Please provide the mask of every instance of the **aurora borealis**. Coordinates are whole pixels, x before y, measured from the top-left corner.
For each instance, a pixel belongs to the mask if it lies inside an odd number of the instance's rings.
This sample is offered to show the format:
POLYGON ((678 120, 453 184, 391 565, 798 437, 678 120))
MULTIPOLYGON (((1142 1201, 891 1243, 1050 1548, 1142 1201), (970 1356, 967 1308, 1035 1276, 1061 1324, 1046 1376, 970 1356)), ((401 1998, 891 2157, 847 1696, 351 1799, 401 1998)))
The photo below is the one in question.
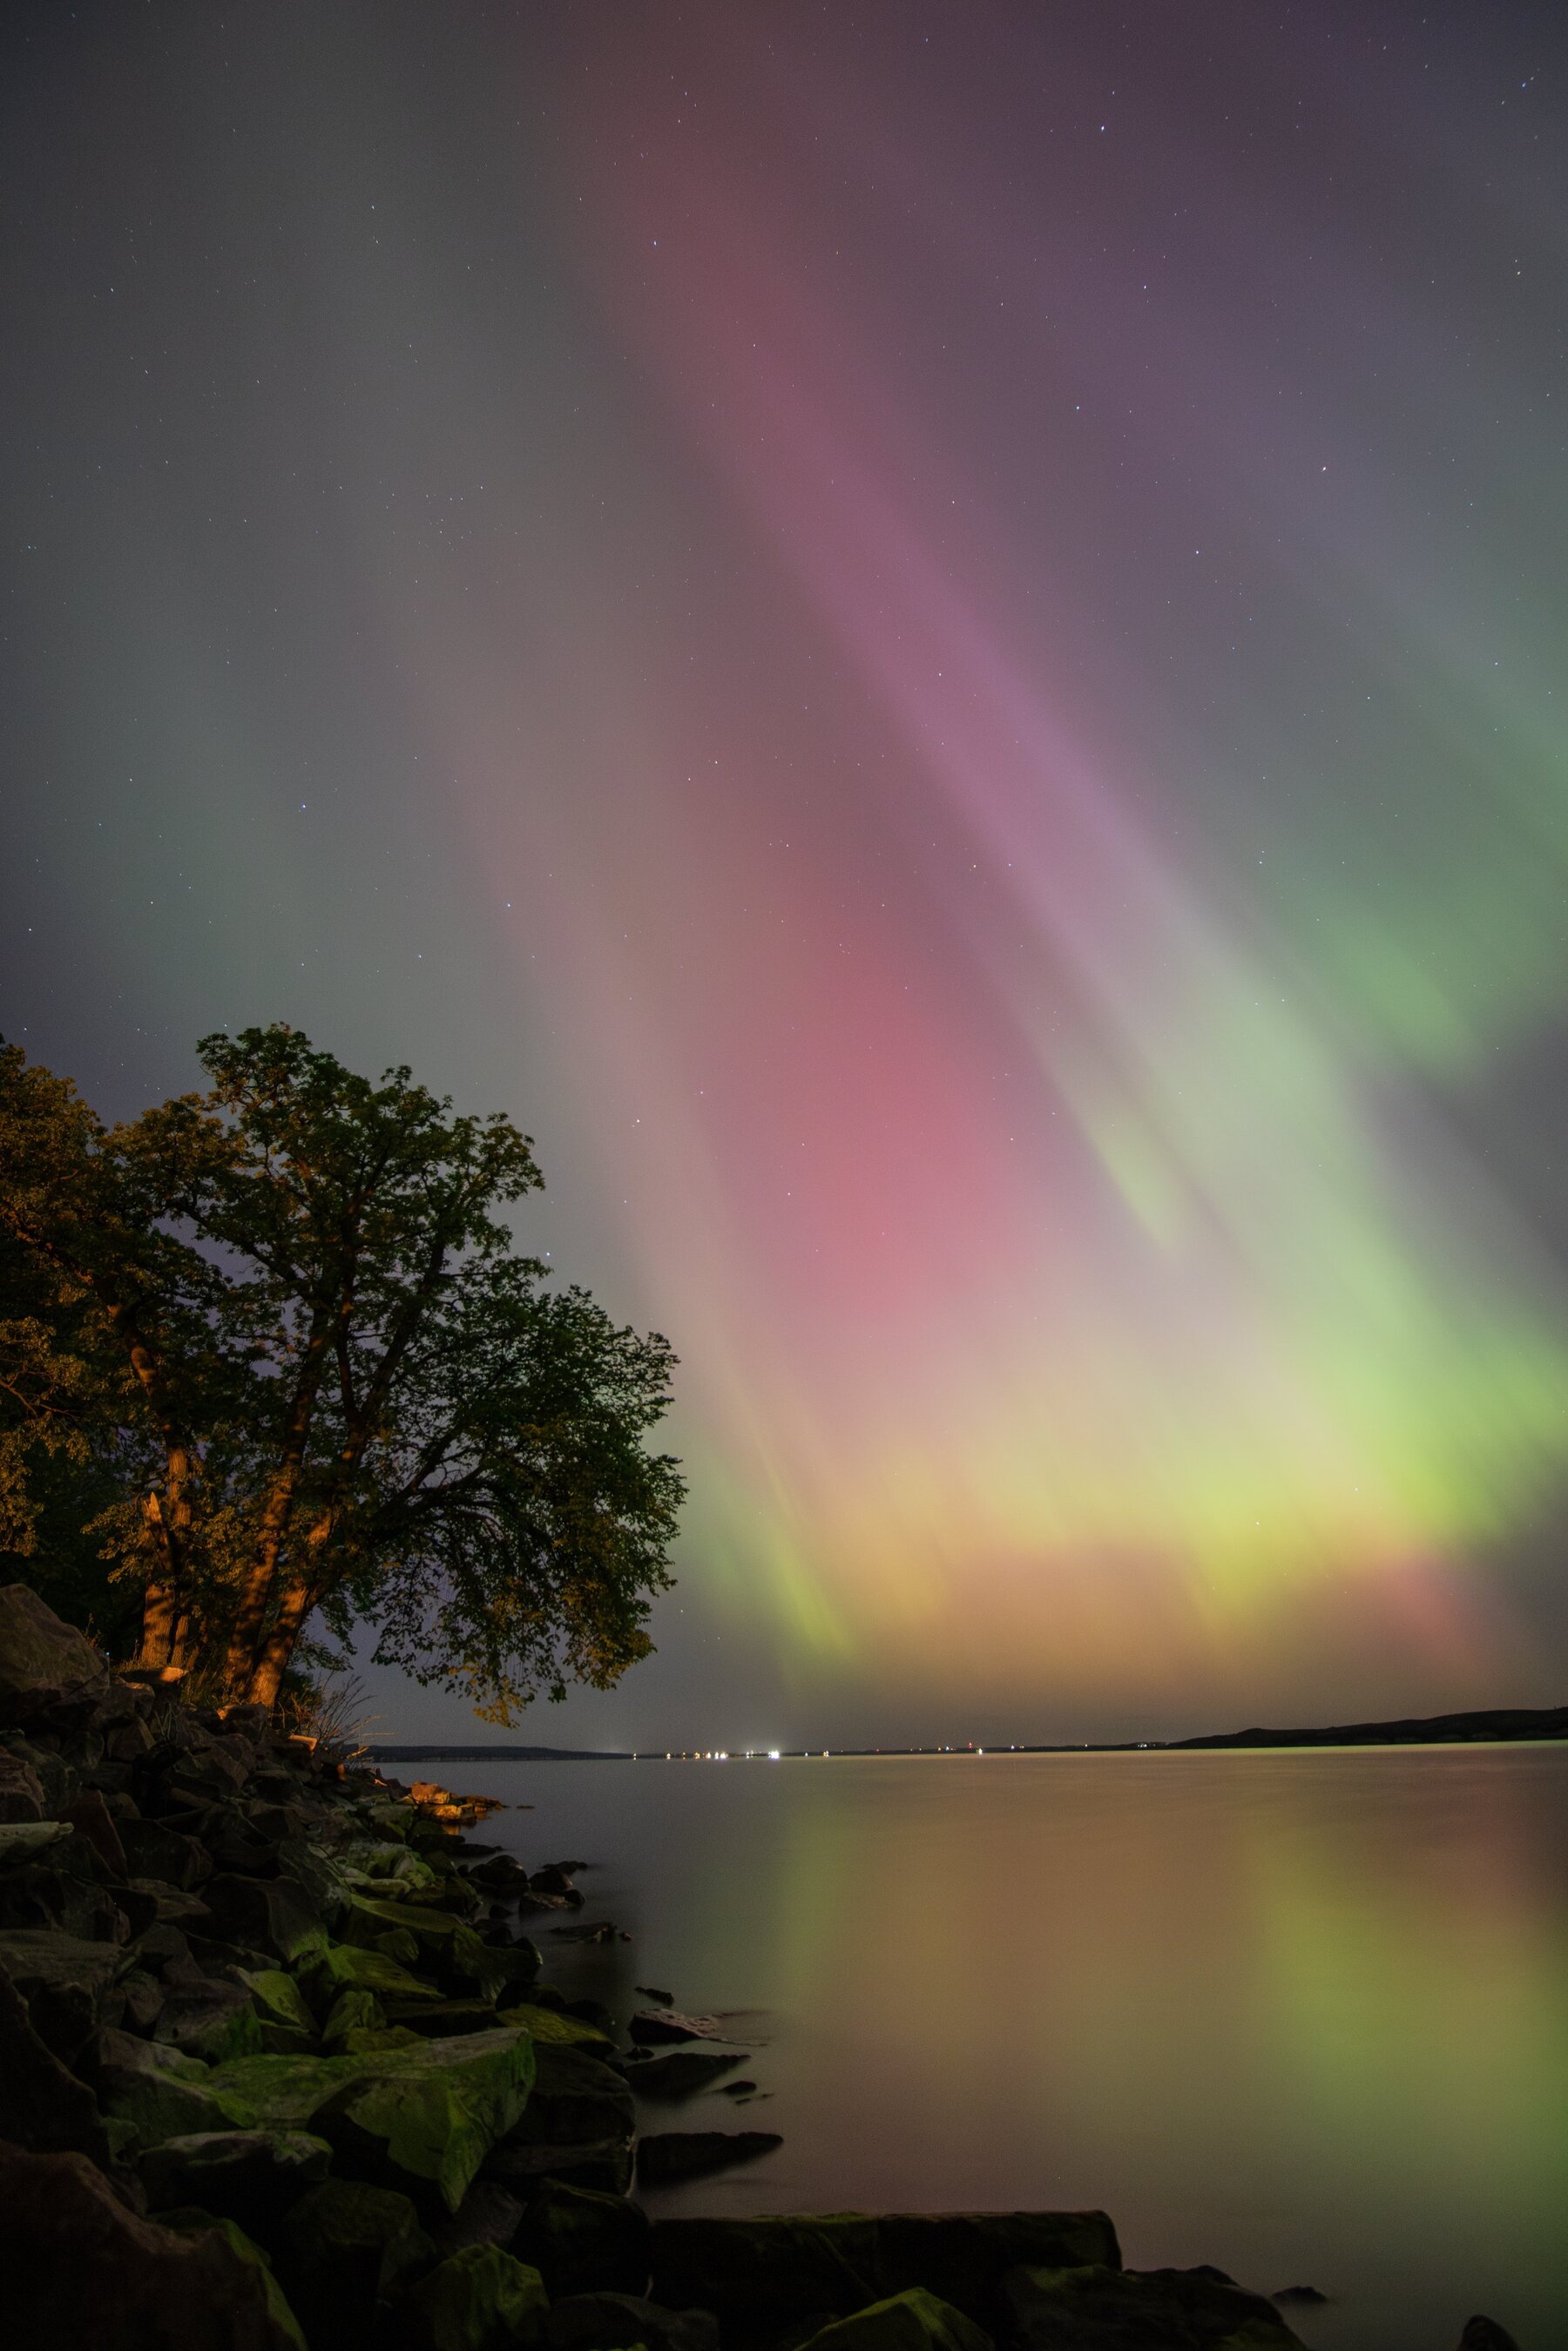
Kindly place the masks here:
MULTIPOLYGON (((202 1029, 284 1017, 364 1068, 402 1061, 470 1107, 506 1106, 535 1134, 550 1189, 528 1236, 683 1357, 677 1431, 695 1492, 657 1658, 612 1699, 573 1701, 539 1736, 636 1742, 1085 1737, 1561 1699, 1568 1639, 1561 1573, 1568 1473, 1568 879, 1564 40, 1550 11, 800 5, 542 5, 17 9, 6 28, 7 451, 5 1029, 116 1113, 191 1082, 202 1029)), ((389 1731, 452 1719, 402 1701, 389 1731)))

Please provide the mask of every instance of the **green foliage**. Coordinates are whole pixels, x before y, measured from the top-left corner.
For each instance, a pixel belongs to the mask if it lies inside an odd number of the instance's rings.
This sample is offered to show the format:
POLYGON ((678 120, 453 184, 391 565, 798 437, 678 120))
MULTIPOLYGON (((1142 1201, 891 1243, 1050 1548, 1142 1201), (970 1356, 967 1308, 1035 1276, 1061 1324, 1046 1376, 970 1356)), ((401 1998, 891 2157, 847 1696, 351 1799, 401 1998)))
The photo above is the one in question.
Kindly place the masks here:
POLYGON ((180 1667, 221 1656, 227 1687, 272 1702, 312 1611, 337 1638, 372 1625, 378 1657, 463 1689, 493 1719, 573 1677, 604 1687, 647 1649, 648 1597, 662 1587, 684 1488, 676 1464, 643 1444, 667 1406, 674 1358, 665 1340, 617 1327, 583 1290, 547 1291, 545 1267, 517 1253, 501 1213, 541 1183, 528 1140, 505 1117, 462 1117, 398 1068, 374 1087, 285 1027, 202 1040, 212 1091, 171 1101, 119 1129, 105 1130, 67 1081, 0 1048, 0 1242, 9 1285, 0 1305, 0 1524, 15 1546, 37 1545, 55 1463, 97 1486, 91 1523, 122 1584, 144 1601, 143 1656, 180 1667))

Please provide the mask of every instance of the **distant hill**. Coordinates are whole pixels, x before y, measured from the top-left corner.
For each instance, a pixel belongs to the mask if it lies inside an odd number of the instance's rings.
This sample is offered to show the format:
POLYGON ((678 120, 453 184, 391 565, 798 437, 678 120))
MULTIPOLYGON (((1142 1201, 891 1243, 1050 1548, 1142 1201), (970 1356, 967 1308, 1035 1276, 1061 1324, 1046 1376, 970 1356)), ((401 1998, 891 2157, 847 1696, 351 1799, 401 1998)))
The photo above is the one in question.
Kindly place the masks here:
POLYGON ((1256 1728, 1162 1743, 1173 1750, 1500 1742, 1568 1739, 1568 1706, 1548 1708, 1492 1709, 1448 1714, 1428 1718, 1291 1729, 1256 1728))

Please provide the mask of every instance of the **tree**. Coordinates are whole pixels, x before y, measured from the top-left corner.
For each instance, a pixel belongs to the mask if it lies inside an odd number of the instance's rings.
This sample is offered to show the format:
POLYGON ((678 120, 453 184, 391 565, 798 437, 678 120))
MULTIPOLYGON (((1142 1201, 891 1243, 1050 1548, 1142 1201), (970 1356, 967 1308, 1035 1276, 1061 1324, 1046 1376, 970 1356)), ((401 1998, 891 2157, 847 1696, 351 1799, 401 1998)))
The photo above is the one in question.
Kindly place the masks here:
MULTIPOLYGON (((643 1444, 667 1407, 674 1357, 664 1339, 618 1327, 582 1290, 547 1290, 547 1268, 517 1252, 499 1213, 541 1185, 529 1142, 505 1116, 459 1116, 399 1067, 372 1086, 285 1026, 205 1038, 197 1049, 213 1085, 106 1130, 67 1081, 0 1048, 0 1227, 44 1309, 10 1347, 31 1395, 75 1398, 85 1446, 116 1467, 115 1499, 95 1521, 108 1555, 142 1595, 140 1662, 152 1668, 215 1670, 228 1697, 270 1704, 312 1614, 341 1637, 359 1621, 376 1628, 376 1656, 462 1688, 494 1719, 572 1677, 605 1687, 647 1649, 648 1598, 669 1583, 667 1555, 685 1488, 676 1463, 643 1444)), ((41 1402, 28 1424, 12 1408, 13 1515, 35 1507, 19 1480, 67 1437, 45 1422, 41 1402)))

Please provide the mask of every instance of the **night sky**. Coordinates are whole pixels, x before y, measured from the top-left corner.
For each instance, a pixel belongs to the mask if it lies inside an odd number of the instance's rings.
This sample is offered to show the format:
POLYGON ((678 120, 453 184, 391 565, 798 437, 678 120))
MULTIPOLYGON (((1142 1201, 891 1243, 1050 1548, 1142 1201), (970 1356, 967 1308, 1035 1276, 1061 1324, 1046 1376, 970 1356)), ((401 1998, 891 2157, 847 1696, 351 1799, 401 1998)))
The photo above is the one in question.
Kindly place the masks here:
MULTIPOLYGON (((518 1229, 621 1316, 666 1331, 683 1359, 674 1436, 694 1488, 656 1657, 613 1696, 538 1711, 525 1736, 628 1746, 1110 1736, 1568 1698, 1568 47, 1554 7, 974 5, 966 1, 129 5, 9 7, 0 37, 5 516, 3 1029, 118 1116, 193 1082, 200 1032, 283 1018, 368 1072, 402 1060, 466 1109, 506 1108, 535 1136, 549 1189, 518 1229)), ((475 1729, 462 1707, 382 1680, 382 1735, 475 1729)))

